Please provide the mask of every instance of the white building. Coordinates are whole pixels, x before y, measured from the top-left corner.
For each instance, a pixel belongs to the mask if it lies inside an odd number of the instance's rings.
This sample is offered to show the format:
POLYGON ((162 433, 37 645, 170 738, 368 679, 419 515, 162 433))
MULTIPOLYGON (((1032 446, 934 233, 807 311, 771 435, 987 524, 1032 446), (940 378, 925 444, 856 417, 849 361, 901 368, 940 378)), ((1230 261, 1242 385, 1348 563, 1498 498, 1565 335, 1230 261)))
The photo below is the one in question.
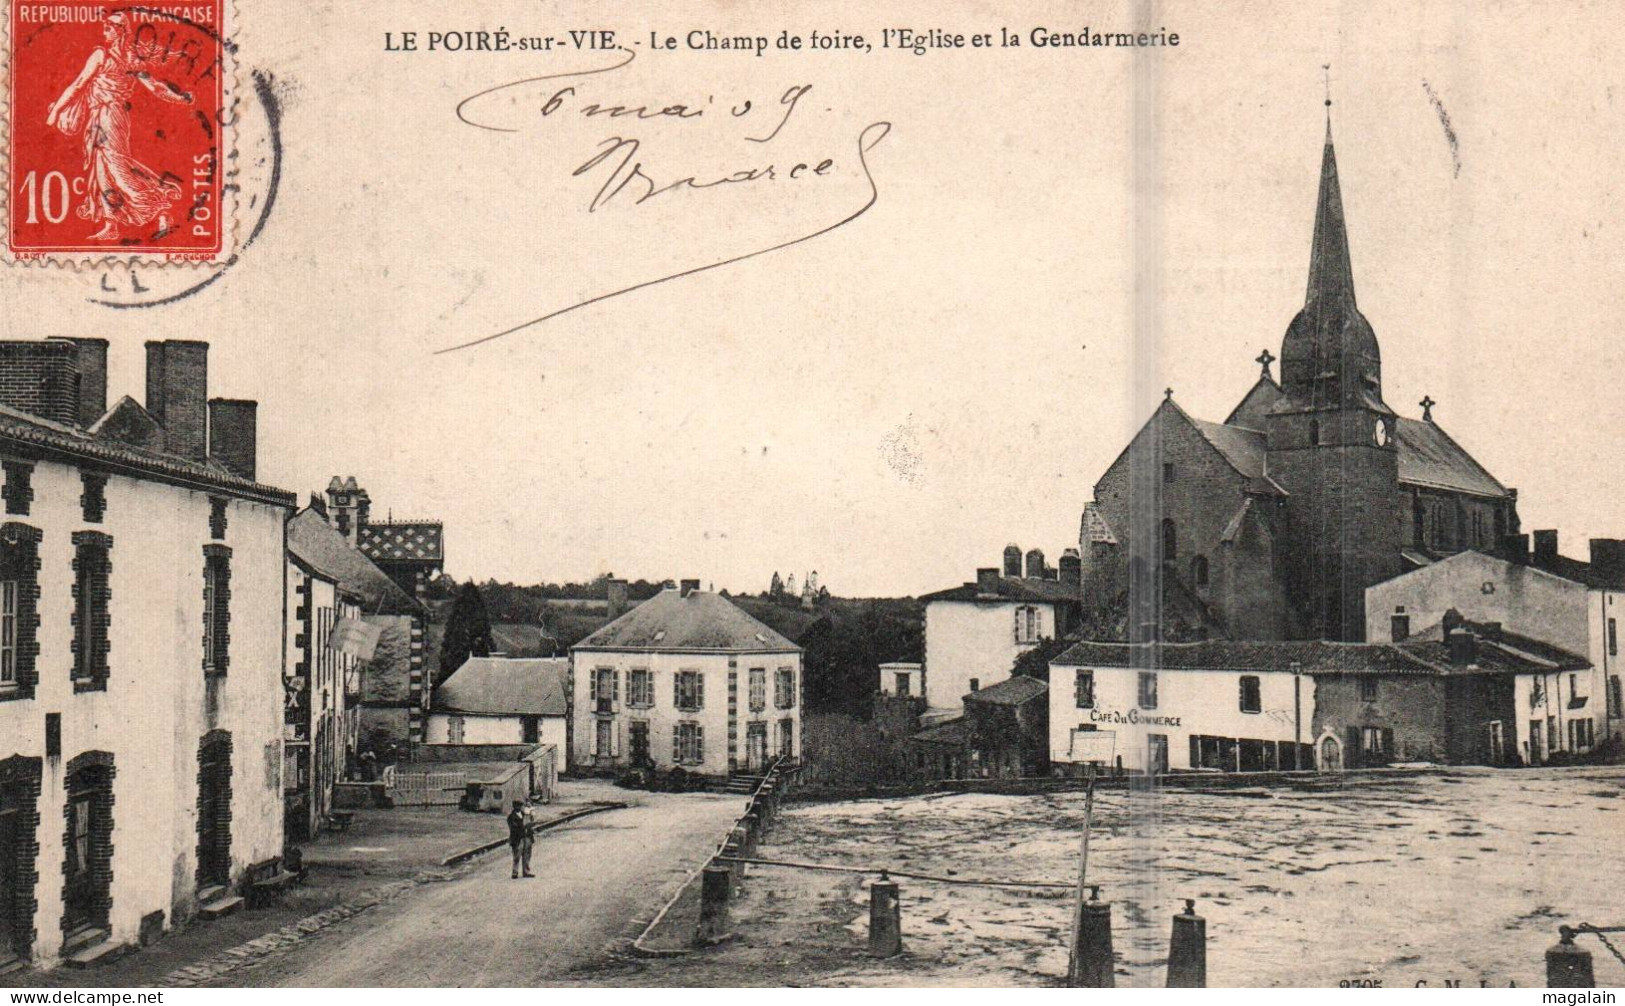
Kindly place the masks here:
MULTIPOLYGON (((924 691, 930 719, 961 713, 963 695, 1007 679, 1018 656, 1037 647, 1043 640, 1065 638, 1081 612, 1078 583, 1045 577, 1042 555, 1035 550, 1034 576, 1004 576, 998 568, 978 569, 976 582, 925 595, 924 691)), ((1076 565, 1068 565, 1068 574, 1076 572, 1076 565)))
POLYGON ((251 866, 278 859, 284 846, 281 779, 284 570, 284 524, 294 497, 255 482, 254 403, 206 398, 207 344, 181 341, 147 343, 146 407, 126 397, 105 411, 106 344, 98 340, 0 343, 0 496, 6 513, 0 520, 0 964, 17 959, 50 968, 66 957, 87 960, 190 919, 208 902, 224 906, 251 866))
POLYGON ((889 697, 916 698, 924 696, 923 679, 923 667, 922 663, 906 662, 888 662, 879 664, 879 692, 889 697))
POLYGON ((1590 668, 1553 670, 1520 676, 1516 686, 1516 750, 1524 763, 1542 763, 1558 753, 1586 754, 1605 740, 1623 733, 1618 620, 1625 593, 1625 581, 1614 557, 1620 543, 1604 539, 1592 541, 1593 563, 1580 562, 1558 555, 1555 532, 1536 532, 1536 550, 1530 562, 1511 561, 1475 552, 1461 552, 1373 586, 1366 590, 1367 638, 1374 641, 1394 641, 1437 633, 1451 610, 1468 622, 1524 637, 1566 653, 1530 652, 1530 658, 1555 668, 1566 665, 1569 653, 1590 659, 1590 668))
POLYGON ((1289 644, 1204 643, 1145 645, 1079 642, 1050 663, 1050 760, 1056 772, 1080 772, 1087 765, 1138 772, 1160 772, 1205 768, 1233 771, 1259 771, 1307 767, 1315 688, 1313 677, 1293 671, 1289 644))
POLYGON ((698 581, 688 580, 639 605, 572 647, 570 659, 572 710, 570 753, 572 766, 583 771, 612 772, 636 766, 683 770, 712 777, 763 770, 776 756, 801 757, 802 650, 722 596, 700 590, 698 581))
POLYGON ((428 726, 428 743, 450 745, 554 745, 559 752, 566 751, 568 706, 566 696, 568 658, 471 657, 434 691, 428 726))

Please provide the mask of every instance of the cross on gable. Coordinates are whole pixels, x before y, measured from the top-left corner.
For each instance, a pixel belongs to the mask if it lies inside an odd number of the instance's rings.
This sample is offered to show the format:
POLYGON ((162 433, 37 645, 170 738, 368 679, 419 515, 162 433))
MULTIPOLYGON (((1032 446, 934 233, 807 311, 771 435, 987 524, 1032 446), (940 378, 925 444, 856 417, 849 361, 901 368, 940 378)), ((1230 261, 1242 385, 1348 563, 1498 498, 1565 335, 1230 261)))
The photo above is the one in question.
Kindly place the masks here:
POLYGON ((1438 403, 1429 396, 1425 396, 1423 400, 1419 403, 1423 410, 1423 421, 1432 422, 1431 409, 1438 403))
POLYGON ((1263 376, 1269 377, 1271 365, 1277 358, 1266 347, 1255 361, 1261 365, 1263 376))
POLYGON ((1167 400, 1171 400, 1174 390, 1170 387, 1166 388, 1164 393, 1167 400))

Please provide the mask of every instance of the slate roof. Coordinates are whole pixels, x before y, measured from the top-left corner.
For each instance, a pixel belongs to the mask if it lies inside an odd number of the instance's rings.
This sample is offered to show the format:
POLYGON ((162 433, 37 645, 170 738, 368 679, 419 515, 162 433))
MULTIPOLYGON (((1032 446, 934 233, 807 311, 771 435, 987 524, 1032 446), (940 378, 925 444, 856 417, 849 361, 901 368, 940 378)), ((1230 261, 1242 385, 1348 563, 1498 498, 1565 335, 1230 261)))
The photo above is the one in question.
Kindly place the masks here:
POLYGON ((798 646, 727 599, 707 591, 691 591, 685 598, 679 589, 668 588, 577 643, 571 650, 619 650, 733 652, 800 652, 798 646))
POLYGON ((969 582, 956 587, 924 595, 920 600, 925 603, 936 601, 992 601, 1062 603, 1080 601, 1082 587, 1060 581, 1028 578, 1000 577, 994 594, 984 593, 977 583, 969 582))
POLYGON ((1490 497, 1505 497, 1509 491, 1435 423, 1399 417, 1396 421, 1395 435, 1398 442, 1399 477, 1401 482, 1461 491, 1490 497))
POLYGON ((440 521, 380 522, 369 521, 359 529, 358 544, 361 551, 375 561, 416 561, 443 562, 443 525, 440 521))
POLYGON ((567 716, 565 681, 568 658, 521 658, 471 657, 434 691, 432 707, 434 711, 496 716, 567 716))
POLYGON ((1016 706, 1047 695, 1049 688, 1047 682, 1021 674, 963 696, 965 700, 1001 705, 1016 706))
POLYGON ((968 744, 972 735, 972 726, 963 716, 928 727, 914 734, 908 739, 913 742, 941 744, 963 745, 968 744))
POLYGON ((41 418, 0 404, 0 440, 16 442, 46 453, 57 452, 122 474, 217 489, 233 495, 292 508, 296 503, 295 494, 233 475, 216 463, 193 461, 41 418))
POLYGON ((355 549, 316 511, 308 507, 289 520, 287 526, 287 546, 290 553, 311 568, 337 582, 343 589, 360 597, 364 614, 423 614, 423 609, 367 557, 355 549))
POLYGON ((1290 671, 1297 665, 1303 673, 1324 675, 1365 674, 1433 676, 1463 674, 1536 673, 1590 668, 1590 662, 1580 656, 1519 637, 1499 643, 1480 637, 1474 665, 1451 665, 1448 646, 1441 640, 1413 640, 1401 643, 1348 643, 1321 641, 1281 642, 1255 642, 1218 640, 1190 643, 1126 644, 1085 641, 1072 645, 1051 663, 1058 666, 1109 667, 1179 670, 1290 671))

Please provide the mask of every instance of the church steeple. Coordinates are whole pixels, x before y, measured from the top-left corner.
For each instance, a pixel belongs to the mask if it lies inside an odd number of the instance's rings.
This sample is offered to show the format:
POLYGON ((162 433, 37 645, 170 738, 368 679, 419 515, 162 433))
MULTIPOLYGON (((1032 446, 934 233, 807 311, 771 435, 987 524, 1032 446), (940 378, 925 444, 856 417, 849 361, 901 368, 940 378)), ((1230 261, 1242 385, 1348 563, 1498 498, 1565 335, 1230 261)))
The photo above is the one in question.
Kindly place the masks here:
POLYGON ((1320 302, 1328 304, 1345 299, 1350 306, 1355 303, 1354 286, 1330 120, 1328 113, 1312 246, 1306 304, 1320 302))

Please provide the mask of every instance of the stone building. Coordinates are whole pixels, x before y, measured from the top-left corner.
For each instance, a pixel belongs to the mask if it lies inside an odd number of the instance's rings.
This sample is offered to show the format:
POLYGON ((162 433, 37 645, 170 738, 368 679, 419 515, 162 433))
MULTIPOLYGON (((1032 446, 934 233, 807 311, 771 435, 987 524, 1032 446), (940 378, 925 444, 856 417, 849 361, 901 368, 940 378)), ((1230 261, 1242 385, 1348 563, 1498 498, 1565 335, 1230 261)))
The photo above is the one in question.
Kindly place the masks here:
POLYGON ((1166 638, 1305 639, 1361 640, 1365 629, 1364 588, 1466 548, 1495 551, 1519 530, 1515 495, 1479 464, 1433 418, 1433 400, 1424 398, 1420 420, 1399 416, 1384 398, 1380 352, 1374 329, 1358 308, 1335 154, 1328 120, 1304 304, 1288 326, 1281 348, 1281 381, 1273 379, 1270 352, 1261 354, 1262 375, 1222 424, 1191 417, 1175 403, 1171 388, 1161 406, 1097 483, 1079 530, 1086 597, 1115 620, 1117 637, 1139 640, 1154 631, 1166 638))
POLYGON ((699 580, 686 580, 644 602, 575 645, 570 652, 570 766, 582 772, 613 773, 634 767, 671 768, 714 778, 761 771, 777 756, 801 757, 802 649, 724 597, 699 589, 699 580))
POLYGON ((250 867, 278 859, 283 849, 282 752, 284 524, 295 497, 256 482, 253 403, 207 398, 207 343, 177 340, 147 343, 145 405, 127 396, 106 408, 106 343, 96 340, 0 343, 0 462, 4 516, 0 520, 0 967, 16 959, 47 968, 63 960, 89 961, 229 903, 250 867))

